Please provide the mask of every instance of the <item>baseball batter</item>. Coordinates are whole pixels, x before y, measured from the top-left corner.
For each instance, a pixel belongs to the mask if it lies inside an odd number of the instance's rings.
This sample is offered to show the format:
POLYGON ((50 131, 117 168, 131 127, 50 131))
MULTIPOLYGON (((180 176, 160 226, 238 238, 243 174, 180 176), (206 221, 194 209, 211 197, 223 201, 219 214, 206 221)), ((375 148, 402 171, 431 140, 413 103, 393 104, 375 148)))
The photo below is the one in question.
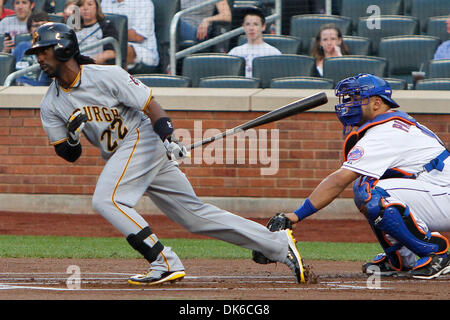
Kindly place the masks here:
POLYGON ((441 140, 431 131, 407 114, 397 109, 399 106, 391 97, 392 90, 385 80, 369 74, 362 74, 342 80, 337 86, 335 90, 340 102, 336 107, 337 116, 344 126, 344 132, 347 136, 344 147, 344 162, 342 167, 325 178, 297 210, 285 215, 294 223, 300 221, 331 203, 349 184, 353 182, 354 198, 355 203, 368 220, 384 251, 372 261, 363 266, 363 272, 369 274, 378 273, 385 276, 404 274, 421 279, 431 279, 450 272, 449 241, 438 231, 450 231, 450 165, 449 152, 441 140))
POLYGON ((71 162, 76 161, 81 154, 80 136, 82 131, 90 143, 99 148, 106 163, 97 183, 92 202, 95 209, 122 233, 133 248, 142 254, 150 264, 148 272, 133 276, 128 280, 132 284, 154 284, 182 279, 185 275, 185 268, 176 253, 169 247, 163 245, 144 219, 134 208, 140 198, 145 194, 171 219, 179 223, 192 232, 213 237, 250 249, 259 251, 272 260, 285 263, 292 269, 299 283, 305 278, 301 259, 290 229, 272 233, 264 226, 200 201, 186 177, 179 169, 176 162, 169 160, 168 155, 179 159, 186 155, 186 148, 172 135, 173 127, 170 119, 153 97, 150 89, 119 67, 95 65, 90 59, 80 55, 75 33, 64 24, 50 23, 40 27, 34 35, 33 44, 28 53, 37 55, 42 70, 54 79, 41 103, 41 121, 50 141, 59 156, 71 162))

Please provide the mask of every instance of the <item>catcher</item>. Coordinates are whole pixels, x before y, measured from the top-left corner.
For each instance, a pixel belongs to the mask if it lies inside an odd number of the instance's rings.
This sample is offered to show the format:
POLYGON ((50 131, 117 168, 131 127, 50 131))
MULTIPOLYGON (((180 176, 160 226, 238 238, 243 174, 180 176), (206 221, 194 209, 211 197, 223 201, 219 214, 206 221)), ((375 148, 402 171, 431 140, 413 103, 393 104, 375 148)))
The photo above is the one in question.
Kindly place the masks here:
MULTIPOLYGON (((368 74, 361 74, 341 80, 336 87, 335 93, 339 98, 339 104, 335 106, 337 116, 344 126, 344 134, 346 138, 344 145, 344 162, 342 166, 323 180, 296 211, 282 215, 292 223, 297 223, 328 205, 349 185, 353 182, 354 200, 356 205, 366 218, 384 251, 369 262, 363 265, 362 271, 367 274, 379 274, 383 276, 405 275, 419 279, 432 279, 450 272, 449 241, 438 231, 450 231, 450 166, 449 153, 444 144, 435 134, 406 113, 398 110, 399 106, 391 97, 392 91, 390 86, 384 79, 368 74)), ((258 253, 254 253, 254 261, 261 263, 271 262, 258 253)))

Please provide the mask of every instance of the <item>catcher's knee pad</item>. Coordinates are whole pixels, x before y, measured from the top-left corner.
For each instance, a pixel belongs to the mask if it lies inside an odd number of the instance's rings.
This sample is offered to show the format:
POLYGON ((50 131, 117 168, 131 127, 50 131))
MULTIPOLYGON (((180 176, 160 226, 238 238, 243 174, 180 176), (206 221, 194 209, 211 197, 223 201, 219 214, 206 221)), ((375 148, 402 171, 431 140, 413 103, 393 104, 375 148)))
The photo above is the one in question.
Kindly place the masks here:
POLYGON ((145 259, 151 263, 156 260, 158 255, 163 251, 164 247, 159 240, 151 247, 143 241, 152 234, 151 229, 147 226, 140 231, 136 234, 132 234, 128 235, 126 239, 133 248, 144 256, 145 259))
POLYGON ((373 222, 375 227, 385 233, 390 235, 400 243, 420 257, 428 256, 433 253, 438 254, 447 252, 449 245, 448 240, 444 237, 438 234, 433 234, 429 231, 425 232, 418 226, 414 218, 411 214, 409 207, 401 204, 390 204, 380 210, 380 214, 373 222))
POLYGON ((359 178, 355 181, 353 185, 354 199, 355 204, 362 213, 366 216, 369 221, 375 220, 379 215, 382 208, 382 199, 390 196, 385 190, 375 186, 378 180, 365 176, 359 178))

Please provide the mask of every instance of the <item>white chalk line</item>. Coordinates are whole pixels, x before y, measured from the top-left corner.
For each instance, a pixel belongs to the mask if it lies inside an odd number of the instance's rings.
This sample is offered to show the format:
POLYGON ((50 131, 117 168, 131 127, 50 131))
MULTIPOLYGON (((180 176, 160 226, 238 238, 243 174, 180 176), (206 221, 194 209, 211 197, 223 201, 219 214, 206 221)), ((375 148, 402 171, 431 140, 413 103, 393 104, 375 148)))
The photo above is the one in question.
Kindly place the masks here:
MULTIPOLYGON (((68 274, 62 272, 46 273, 31 273, 19 272, 15 273, 9 272, 8 273, 2 272, 0 276, 0 290, 17 290, 21 289, 34 290, 65 291, 220 291, 231 290, 246 291, 255 290, 254 288, 204 287, 167 287, 169 288, 137 286, 134 288, 81 288, 82 285, 93 284, 116 284, 120 284, 127 285, 126 281, 132 273, 108 273, 110 272, 85 273, 85 275, 97 275, 97 277, 84 277, 80 278, 80 288, 52 287, 48 285, 61 285, 66 282, 68 274), (57 277, 50 277, 52 275, 57 277)), ((368 288, 366 278, 359 274, 355 278, 361 278, 361 280, 349 280, 350 275, 346 275, 342 280, 327 281, 324 279, 330 279, 333 275, 325 275, 322 281, 319 280, 319 287, 302 287, 301 285, 297 287, 280 287, 258 288, 258 290, 276 291, 283 290, 291 291, 326 290, 391 290, 395 288, 383 286, 394 283, 409 283, 419 281, 414 279, 382 279, 383 287, 377 288, 368 288)), ((239 280, 239 283, 270 284, 276 284, 280 285, 293 283, 292 276, 248 275, 236 275, 232 276, 216 275, 210 275, 206 276, 186 276, 182 284, 191 284, 196 285, 217 283, 224 280, 239 280)), ((449 276, 440 277, 438 281, 432 280, 436 284, 440 283, 448 284, 449 276)), ((337 278, 343 275, 336 275, 337 278)))

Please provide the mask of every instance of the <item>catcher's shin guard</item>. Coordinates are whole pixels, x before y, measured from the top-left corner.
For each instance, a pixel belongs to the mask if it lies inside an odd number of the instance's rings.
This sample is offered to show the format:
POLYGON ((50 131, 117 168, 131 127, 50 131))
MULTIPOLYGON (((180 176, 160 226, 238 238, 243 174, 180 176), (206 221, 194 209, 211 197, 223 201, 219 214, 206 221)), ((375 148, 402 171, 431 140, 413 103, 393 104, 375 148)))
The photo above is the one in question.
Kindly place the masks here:
POLYGON ((365 177, 357 180, 353 185, 355 203, 358 207, 365 215, 386 252, 393 263, 398 265, 394 267, 401 267, 400 261, 395 261, 398 256, 395 252, 403 245, 420 257, 436 254, 444 253, 448 250, 449 244, 447 239, 439 234, 425 231, 418 226, 407 205, 400 203, 393 203, 389 204, 384 200, 390 196, 384 189, 375 186, 376 182, 365 177), (385 234, 388 234, 400 243, 400 246, 394 247, 385 239, 385 234))
POLYGON ((150 263, 156 260, 158 255, 163 251, 164 247, 159 240, 151 247, 143 241, 152 234, 151 229, 147 226, 140 231, 136 234, 132 234, 128 235, 126 239, 133 248, 144 256, 145 259, 150 263))

